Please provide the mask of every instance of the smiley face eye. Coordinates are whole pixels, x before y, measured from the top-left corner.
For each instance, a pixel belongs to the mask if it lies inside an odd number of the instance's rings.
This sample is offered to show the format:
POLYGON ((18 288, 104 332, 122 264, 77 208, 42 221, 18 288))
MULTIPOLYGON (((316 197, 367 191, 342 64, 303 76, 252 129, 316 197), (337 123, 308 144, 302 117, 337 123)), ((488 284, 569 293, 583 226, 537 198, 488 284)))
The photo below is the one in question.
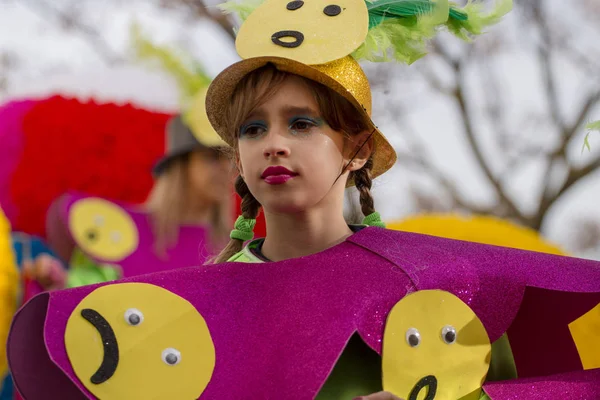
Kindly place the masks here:
POLYGON ((112 242, 116 244, 120 242, 121 240, 121 233, 117 231, 114 231, 110 233, 110 238, 112 242))
POLYGON ((99 227, 103 226, 104 224, 104 217, 100 215, 96 215, 94 218, 94 224, 99 227))
POLYGON ((340 14, 342 10, 340 6, 336 5, 329 5, 325 7, 323 11, 325 15, 332 17, 336 16, 340 14))
POLYGON ((171 365, 171 366, 179 364, 181 360, 181 353, 177 350, 173 348, 168 348, 162 351, 162 359, 167 365, 171 365))
POLYGON ((421 337, 419 331, 415 328, 411 328, 407 330, 406 335, 406 340, 409 346, 414 348, 418 346, 419 345, 421 341, 421 337))
POLYGON ((304 1, 300 0, 297 0, 287 3, 286 9, 287 7, 287 10, 294 11, 300 8, 304 5, 304 1))
POLYGON ((124 316, 126 323, 132 326, 137 326, 141 324, 143 322, 144 318, 143 313, 137 309, 133 308, 129 308, 125 313, 124 316))
POLYGON ((442 329, 441 333, 442 339, 446 344, 451 344, 455 343, 457 338, 457 334, 456 330, 453 326, 449 325, 445 325, 442 329))

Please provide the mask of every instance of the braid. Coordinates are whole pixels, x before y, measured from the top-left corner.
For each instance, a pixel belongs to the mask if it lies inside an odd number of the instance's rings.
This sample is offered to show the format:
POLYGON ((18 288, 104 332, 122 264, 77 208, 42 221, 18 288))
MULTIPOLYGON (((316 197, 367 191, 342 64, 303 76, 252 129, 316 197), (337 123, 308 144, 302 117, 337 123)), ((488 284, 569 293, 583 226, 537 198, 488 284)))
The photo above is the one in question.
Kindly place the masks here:
POLYGON ((373 160, 371 156, 362 168, 353 172, 353 179, 360 196, 359 198, 362 212, 365 217, 375 212, 374 201, 370 191, 372 185, 371 170, 373 166, 373 160))
MULTIPOLYGON (((247 219, 256 219, 258 215, 261 206, 251 193, 247 185, 241 176, 237 176, 234 186, 237 194, 241 197, 241 206, 242 216, 247 219)), ((219 263, 226 262, 233 256, 242 250, 244 244, 242 240, 235 239, 231 239, 228 244, 215 259, 213 263, 219 263)))
POLYGON ((261 205, 254 197, 251 193, 246 183, 241 176, 237 176, 235 183, 235 187, 236 193, 242 198, 241 205, 242 217, 249 219, 255 219, 258 215, 261 205))

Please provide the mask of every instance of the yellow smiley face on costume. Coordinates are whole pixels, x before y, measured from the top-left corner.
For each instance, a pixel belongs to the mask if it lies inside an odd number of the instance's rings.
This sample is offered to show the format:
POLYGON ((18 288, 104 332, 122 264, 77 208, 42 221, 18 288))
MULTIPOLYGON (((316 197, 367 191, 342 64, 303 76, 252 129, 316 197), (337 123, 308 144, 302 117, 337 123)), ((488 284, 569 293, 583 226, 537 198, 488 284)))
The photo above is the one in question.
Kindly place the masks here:
POLYGON ((106 200, 98 198, 88 198, 76 202, 70 207, 68 218, 69 228, 78 246, 84 251, 95 257, 101 258, 107 261, 118 262, 130 255, 137 249, 139 239, 137 227, 128 213, 118 206, 106 200))
POLYGON ((68 320, 65 335, 65 343, 68 356, 75 373, 84 386, 96 397, 102 399, 172 399, 191 400, 199 397, 210 381, 215 365, 215 348, 205 320, 188 301, 163 288, 151 284, 127 283, 103 286, 95 290, 80 302, 68 320))
POLYGON ((406 296, 395 305, 388 316, 383 341, 383 388, 407 400, 436 400, 479 399, 482 384, 488 372, 491 354, 491 347, 488 335, 482 323, 471 309, 457 297, 450 293, 437 290, 427 290, 413 293, 406 296))
POLYGON ((236 47, 239 55, 243 58, 266 56, 276 56, 295 60, 310 65, 322 64, 348 56, 363 43, 367 35, 369 20, 365 0, 267 0, 254 11, 242 25, 236 38, 236 47))

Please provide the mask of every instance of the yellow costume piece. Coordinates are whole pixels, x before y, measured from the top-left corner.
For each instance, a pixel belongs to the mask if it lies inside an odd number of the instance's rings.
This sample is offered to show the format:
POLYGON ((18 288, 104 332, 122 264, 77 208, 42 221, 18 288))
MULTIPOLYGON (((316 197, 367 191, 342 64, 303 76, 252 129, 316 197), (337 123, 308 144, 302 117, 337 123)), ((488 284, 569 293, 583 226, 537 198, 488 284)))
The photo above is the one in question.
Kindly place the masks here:
POLYGON ((6 343, 11 322, 17 306, 17 299, 19 283, 19 275, 15 257, 11 241, 11 227, 5 215, 0 208, 0 339, 1 343, 0 352, 0 373, 3 378, 8 372, 8 368, 6 356, 6 343))
POLYGON ((558 255, 567 255, 560 248, 547 241, 537 231, 491 216, 463 216, 456 214, 425 214, 386 224, 388 229, 418 233, 453 239, 512 248, 558 255))
POLYGON ((481 387, 489 370, 492 348, 484 326, 475 313, 457 297, 450 293, 439 290, 422 290, 408 295, 399 301, 393 308, 388 316, 383 343, 383 383, 384 389, 408 399, 429 398, 443 400, 468 400, 479 399, 481 395, 481 387))

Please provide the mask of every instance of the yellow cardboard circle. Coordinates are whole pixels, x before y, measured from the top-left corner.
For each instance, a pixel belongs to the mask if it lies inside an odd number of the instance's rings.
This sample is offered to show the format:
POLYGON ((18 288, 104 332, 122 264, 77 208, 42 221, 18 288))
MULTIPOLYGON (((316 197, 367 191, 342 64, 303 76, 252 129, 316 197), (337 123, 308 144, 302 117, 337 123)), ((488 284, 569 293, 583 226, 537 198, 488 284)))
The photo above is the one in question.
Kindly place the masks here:
MULTIPOLYGON (((368 32, 368 11, 364 0, 310 0, 304 1, 301 7, 294 10, 287 10, 289 1, 273 0, 267 0, 251 14, 241 27, 237 35, 236 46, 239 55, 243 58, 247 58, 263 56, 273 56, 282 57, 298 61, 308 65, 322 64, 342 58, 350 54, 364 42, 368 32), (273 37, 285 32, 290 32, 297 37, 302 34, 303 39, 297 47, 284 47, 273 42, 273 37), (338 6, 341 11, 338 15, 332 16, 325 15, 324 9, 329 6, 338 6)), ((298 43, 297 39, 290 36, 279 37, 279 43, 298 43)))
POLYGON ((65 343, 68 356, 76 376, 93 395, 101 399, 187 399, 191 400, 199 397, 210 381, 215 365, 215 348, 206 322, 191 303, 167 290, 151 284, 135 283, 105 285, 93 291, 80 302, 69 318, 65 334, 65 343), (112 330, 118 346, 118 363, 113 375, 102 383, 92 383, 91 378, 103 363, 105 351, 100 331, 82 315, 82 310, 92 310, 105 319, 112 330), (179 363, 171 366, 162 359, 166 349, 175 349, 180 353, 179 363), (144 317, 136 327, 128 324, 125 317, 127 312, 133 309, 144 317))
POLYGON ((69 210, 68 221, 70 231, 77 245, 85 252, 92 256, 111 262, 118 262, 129 256, 137 249, 139 241, 138 230, 130 215, 119 206, 106 200, 98 198, 87 198, 75 202, 69 210))
MULTIPOLYGON (((449 400, 478 398, 482 384, 488 372, 491 355, 491 345, 485 328, 474 312, 463 302, 451 293, 439 290, 425 290, 409 294, 397 303, 389 313, 384 333, 382 357, 384 390, 389 391, 402 398, 408 399, 410 393, 420 380, 428 376, 434 376, 437 384, 436 400, 449 400), (442 331, 446 325, 456 329, 456 342, 448 345, 442 338, 442 331), (416 329, 420 336, 420 345, 411 348, 406 339, 406 334, 410 329, 416 329)), ((423 398, 426 390, 421 392, 419 398, 423 398)))

